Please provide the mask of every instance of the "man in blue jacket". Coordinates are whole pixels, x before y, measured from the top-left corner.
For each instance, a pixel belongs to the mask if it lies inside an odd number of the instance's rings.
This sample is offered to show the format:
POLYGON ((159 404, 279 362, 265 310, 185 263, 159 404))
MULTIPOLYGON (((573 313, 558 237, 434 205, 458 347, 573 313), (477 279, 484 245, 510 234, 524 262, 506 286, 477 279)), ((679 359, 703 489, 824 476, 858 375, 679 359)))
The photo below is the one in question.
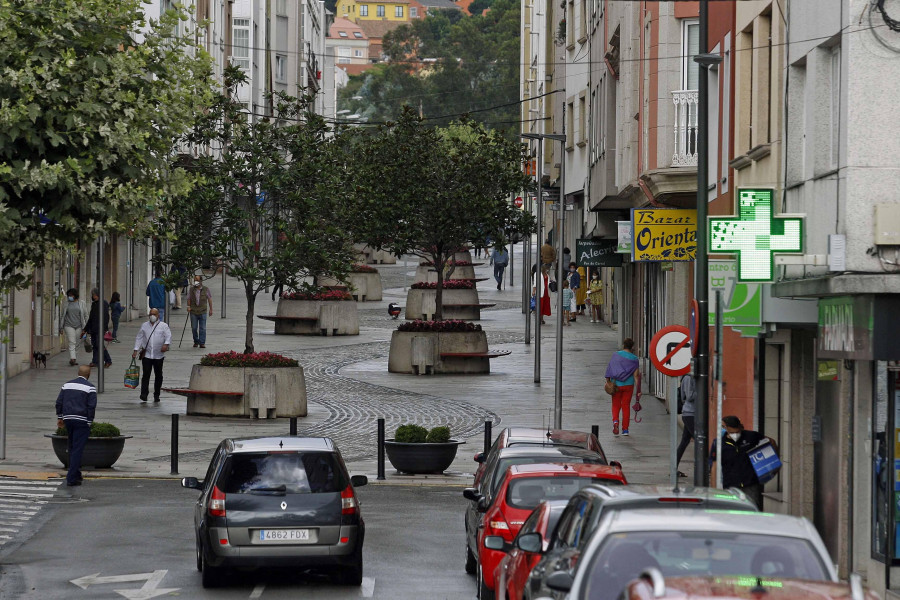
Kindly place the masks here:
POLYGON ((167 308, 167 294, 161 274, 157 273, 156 277, 148 283, 146 292, 150 309, 156 308, 159 312, 159 316, 160 320, 165 321, 165 315, 167 308))
POLYGON ((94 417, 97 403, 97 396, 96 389, 89 379, 92 369, 86 365, 80 365, 78 371, 78 377, 65 383, 62 387, 56 401, 57 426, 66 428, 68 436, 68 445, 69 467, 66 480, 68 486, 77 486, 82 484, 83 477, 80 469, 83 453, 94 417))

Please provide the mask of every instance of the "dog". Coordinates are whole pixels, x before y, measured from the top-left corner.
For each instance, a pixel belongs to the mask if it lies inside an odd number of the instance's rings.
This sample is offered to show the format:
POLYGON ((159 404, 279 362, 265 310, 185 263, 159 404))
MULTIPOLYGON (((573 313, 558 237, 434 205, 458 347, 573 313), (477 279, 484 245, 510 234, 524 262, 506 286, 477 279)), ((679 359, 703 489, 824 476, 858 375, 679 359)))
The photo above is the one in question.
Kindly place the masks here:
POLYGON ((47 354, 36 351, 33 354, 33 359, 35 367, 43 366, 46 370, 47 364, 47 354))

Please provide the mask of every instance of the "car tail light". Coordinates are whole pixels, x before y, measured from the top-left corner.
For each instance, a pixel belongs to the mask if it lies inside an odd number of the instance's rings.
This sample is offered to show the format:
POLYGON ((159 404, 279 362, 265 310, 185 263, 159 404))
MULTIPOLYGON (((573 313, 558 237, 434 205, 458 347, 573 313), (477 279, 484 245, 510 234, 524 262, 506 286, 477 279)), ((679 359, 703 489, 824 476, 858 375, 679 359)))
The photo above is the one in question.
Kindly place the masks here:
POLYGON ((208 515, 216 517, 226 517, 225 502, 226 495, 216 486, 214 486, 208 508, 208 515))
POLYGON ((690 498, 668 497, 658 498, 658 502, 665 503, 701 503, 704 501, 699 498, 690 498))
POLYGON ((513 540, 514 535, 508 523, 500 513, 496 513, 487 519, 487 525, 485 535, 497 535, 502 536, 505 541, 510 542, 513 540))
POLYGON ((358 503, 352 486, 348 485, 341 493, 342 515, 350 515, 358 513, 358 503))

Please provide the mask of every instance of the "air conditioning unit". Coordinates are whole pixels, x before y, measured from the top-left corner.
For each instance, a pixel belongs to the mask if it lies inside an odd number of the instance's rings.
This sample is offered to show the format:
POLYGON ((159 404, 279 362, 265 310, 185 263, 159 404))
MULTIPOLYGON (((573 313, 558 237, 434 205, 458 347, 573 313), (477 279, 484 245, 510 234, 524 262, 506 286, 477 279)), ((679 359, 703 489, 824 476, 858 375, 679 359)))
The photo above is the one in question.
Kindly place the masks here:
POLYGON ((874 245, 887 245, 900 246, 900 204, 879 204, 875 205, 874 216, 874 245))

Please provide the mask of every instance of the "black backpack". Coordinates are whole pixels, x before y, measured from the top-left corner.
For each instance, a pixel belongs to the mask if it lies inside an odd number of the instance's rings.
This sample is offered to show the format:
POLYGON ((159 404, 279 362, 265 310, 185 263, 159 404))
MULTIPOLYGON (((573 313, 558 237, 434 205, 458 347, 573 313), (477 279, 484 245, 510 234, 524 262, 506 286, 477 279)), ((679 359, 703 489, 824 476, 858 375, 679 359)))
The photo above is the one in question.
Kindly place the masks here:
POLYGON ((684 401, 684 397, 682 391, 681 384, 683 380, 684 375, 680 381, 679 379, 679 384, 677 388, 677 414, 681 415, 683 411, 684 401))

